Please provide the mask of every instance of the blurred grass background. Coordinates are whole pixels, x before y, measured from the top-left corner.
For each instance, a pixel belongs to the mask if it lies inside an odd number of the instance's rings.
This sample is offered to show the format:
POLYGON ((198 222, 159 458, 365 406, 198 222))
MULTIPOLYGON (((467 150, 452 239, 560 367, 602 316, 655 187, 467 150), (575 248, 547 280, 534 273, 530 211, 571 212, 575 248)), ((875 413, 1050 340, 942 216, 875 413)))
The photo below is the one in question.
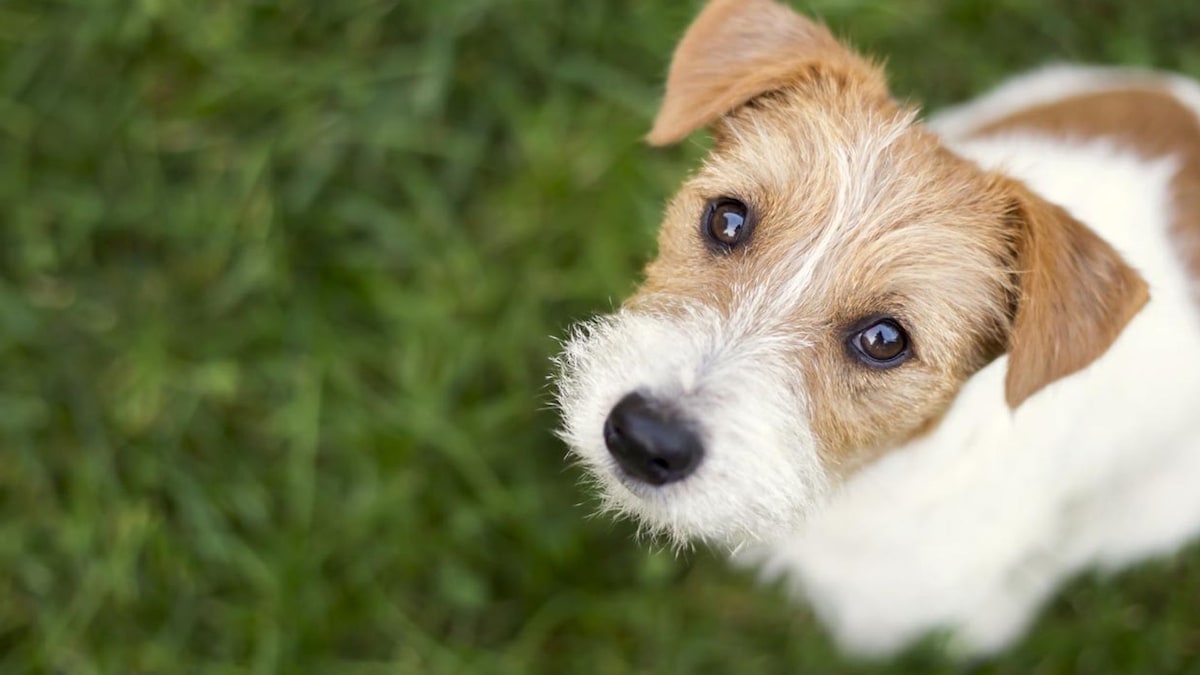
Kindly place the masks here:
MULTIPOLYGON (((634 543, 629 526, 588 517, 594 503, 564 462, 545 386, 554 334, 630 292, 651 245, 661 203, 702 153, 702 142, 658 152, 642 146, 673 44, 698 7, 699 1, 322 0, 4 0, 0 5, 0 662, 4 672, 103 673, 390 673, 953 672, 929 647, 886 665, 843 661, 807 612, 703 551, 679 557, 634 543)), ((888 56, 897 93, 943 105, 1024 67, 1055 59, 1150 65, 1200 74, 1200 3, 1172 1, 815 0, 806 6, 867 50, 888 56)), ((1066 590, 1017 650, 974 671, 1000 673, 1200 672, 1200 551, 1111 579, 1087 577, 1066 590)))

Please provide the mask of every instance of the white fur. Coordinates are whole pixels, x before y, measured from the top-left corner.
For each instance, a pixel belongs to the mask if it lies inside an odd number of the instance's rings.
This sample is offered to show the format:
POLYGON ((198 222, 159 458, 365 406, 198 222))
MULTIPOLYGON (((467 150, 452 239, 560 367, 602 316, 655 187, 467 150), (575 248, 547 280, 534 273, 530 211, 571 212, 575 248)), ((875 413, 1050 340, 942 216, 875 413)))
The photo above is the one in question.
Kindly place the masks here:
POLYGON ((623 515, 637 515, 651 531, 667 535, 680 545, 693 538, 719 543, 756 539, 762 532, 793 531, 827 492, 829 481, 816 455, 806 419, 795 411, 804 410, 801 390, 777 376, 783 356, 803 337, 755 318, 779 315, 763 308, 774 300, 748 293, 748 300, 727 321, 703 306, 676 306, 671 314, 624 310, 577 328, 558 360, 563 371, 558 383, 558 398, 566 426, 560 434, 599 483, 606 508, 623 515), (606 449, 602 434, 605 417, 615 404, 632 390, 681 406, 702 430, 706 446, 705 460, 688 480, 656 488, 621 478, 620 471, 606 449), (748 389, 758 393, 753 398, 742 395, 748 389))
POLYGON ((1109 71, 1058 68, 1023 78, 983 100, 941 117, 937 126, 958 151, 989 168, 1006 170, 1069 211, 1112 244, 1149 282, 1152 298, 1105 356, 1080 373, 1054 383, 1011 414, 1003 401, 1004 357, 971 378, 936 433, 889 455, 849 480, 799 532, 747 553, 745 559, 762 562, 767 574, 783 574, 803 591, 843 645, 861 652, 887 653, 936 628, 950 631, 957 648, 971 653, 999 650, 1019 634, 1061 580, 1094 562, 1109 569, 1173 549, 1200 531, 1200 371, 1200 318, 1175 246, 1168 238, 1170 159, 1148 161, 1105 142, 1070 143, 1032 134, 1012 134, 993 140, 954 142, 955 135, 1018 108, 1023 85, 1036 103, 1094 87, 1109 71))

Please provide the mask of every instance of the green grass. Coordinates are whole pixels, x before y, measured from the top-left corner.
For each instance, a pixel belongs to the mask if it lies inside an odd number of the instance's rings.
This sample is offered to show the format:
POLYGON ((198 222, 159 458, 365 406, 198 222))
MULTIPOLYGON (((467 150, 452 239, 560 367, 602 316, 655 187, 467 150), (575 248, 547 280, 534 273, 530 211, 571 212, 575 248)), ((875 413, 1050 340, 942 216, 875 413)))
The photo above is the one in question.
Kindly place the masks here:
MULTIPOLYGON (((635 286, 664 199, 703 151, 698 142, 659 152, 642 146, 673 44, 698 2, 503 0, 208 0, 8 0, 0 5, 0 666, 8 673, 390 673, 953 672, 929 647, 882 666, 842 661, 808 612, 702 551, 677 558, 633 542, 630 526, 587 517, 595 506, 555 438, 545 382, 555 341, 570 322, 609 308, 635 286)), ((897 92, 939 104, 963 97, 1020 68, 1054 58, 1153 65, 1200 74, 1200 2, 1162 1, 819 0, 810 6, 863 48, 888 56, 897 92)), ((1065 591, 1017 650, 974 670, 989 673, 1200 673, 1200 550, 1111 580, 1089 576, 1065 591)))

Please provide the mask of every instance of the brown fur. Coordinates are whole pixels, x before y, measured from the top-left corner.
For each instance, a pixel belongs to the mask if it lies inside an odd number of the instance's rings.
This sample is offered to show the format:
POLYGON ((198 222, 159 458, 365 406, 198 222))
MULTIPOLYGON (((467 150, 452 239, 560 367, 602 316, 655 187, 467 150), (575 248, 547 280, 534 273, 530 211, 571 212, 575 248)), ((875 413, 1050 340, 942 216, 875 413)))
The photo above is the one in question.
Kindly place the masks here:
POLYGON ((748 332, 787 336, 822 459, 832 472, 846 474, 887 450, 934 428, 966 380, 1011 345, 1019 373, 1009 375, 1009 401, 1014 407, 1049 381, 1080 369, 1104 350, 1144 300, 1145 287, 1106 244, 1077 222, 1009 178, 989 173, 949 151, 888 96, 881 71, 838 43, 822 27, 769 0, 713 0, 688 31, 673 60, 664 103, 648 140, 657 144, 672 142, 707 124, 717 141, 703 168, 681 188, 669 205, 659 236, 659 256, 647 267, 645 283, 629 304, 669 311, 682 301, 711 307, 748 332), (871 315, 897 317, 913 337, 912 359, 897 368, 881 370, 864 365, 846 350, 851 326, 871 315), (707 200, 725 196, 740 199, 749 206, 754 230, 745 245, 728 253, 715 252, 702 238, 700 223, 707 200), (791 290, 802 266, 813 265, 800 292, 791 290), (786 308, 769 304, 786 297, 786 308))
POLYGON ((668 77, 665 97, 647 141, 656 146, 674 143, 761 94, 824 75, 846 78, 855 85, 873 91, 878 98, 886 98, 886 86, 881 72, 857 55, 841 46, 824 26, 801 18, 787 8, 769 0, 713 0, 691 25, 675 51, 668 77))

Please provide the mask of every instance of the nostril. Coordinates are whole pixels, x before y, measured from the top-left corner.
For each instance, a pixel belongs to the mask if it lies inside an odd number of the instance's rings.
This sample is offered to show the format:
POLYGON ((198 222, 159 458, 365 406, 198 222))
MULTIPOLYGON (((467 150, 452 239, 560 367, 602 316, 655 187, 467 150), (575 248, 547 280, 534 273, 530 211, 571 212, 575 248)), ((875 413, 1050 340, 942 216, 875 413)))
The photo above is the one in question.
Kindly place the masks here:
POLYGON ((703 454, 702 444, 689 423, 670 406, 633 392, 623 398, 612 410, 605 422, 603 433, 606 446, 619 465, 628 475, 651 484, 660 485, 679 480, 691 474, 698 465, 703 454))
POLYGON ((606 445, 611 445, 615 443, 623 441, 623 435, 620 426, 612 420, 611 414, 604 427, 604 434, 606 445))

